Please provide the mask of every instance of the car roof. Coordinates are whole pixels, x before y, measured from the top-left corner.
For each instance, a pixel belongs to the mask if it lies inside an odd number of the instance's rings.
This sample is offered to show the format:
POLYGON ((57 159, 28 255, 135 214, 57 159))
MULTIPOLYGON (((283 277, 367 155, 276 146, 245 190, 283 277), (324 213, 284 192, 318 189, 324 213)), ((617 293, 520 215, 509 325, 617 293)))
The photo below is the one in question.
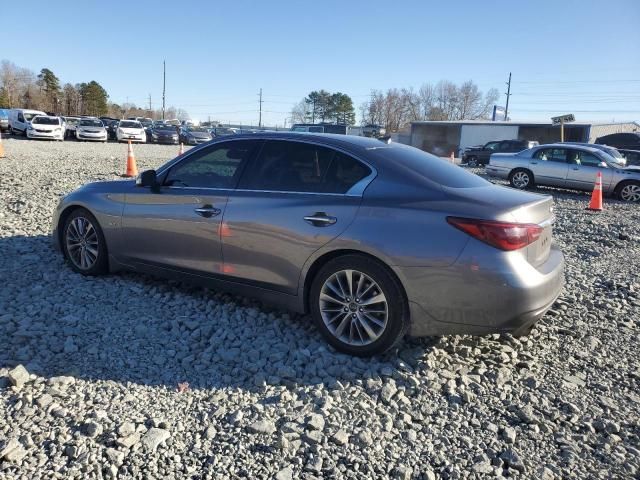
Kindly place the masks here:
POLYGON ((582 149, 586 151, 593 152, 601 152, 602 149, 595 147, 589 145, 591 144, 583 144, 568 142, 559 142, 557 143, 538 145, 532 148, 538 149, 543 148, 566 148, 568 147, 582 149))

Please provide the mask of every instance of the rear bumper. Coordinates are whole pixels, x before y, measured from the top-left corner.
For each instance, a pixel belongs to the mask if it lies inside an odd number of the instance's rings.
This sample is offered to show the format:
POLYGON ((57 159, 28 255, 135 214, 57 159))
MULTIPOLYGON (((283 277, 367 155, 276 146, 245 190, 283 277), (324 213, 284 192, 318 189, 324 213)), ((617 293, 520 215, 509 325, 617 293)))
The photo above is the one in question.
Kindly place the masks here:
POLYGON ((534 267, 515 251, 501 255, 487 266, 482 265, 482 256, 469 251, 451 267, 439 269, 413 267, 400 269, 399 275, 403 275, 409 302, 411 318, 410 336, 421 336, 455 334, 484 334, 522 331, 536 323, 553 304, 561 292, 564 284, 564 256, 557 248, 552 247, 549 257, 544 264, 534 267))

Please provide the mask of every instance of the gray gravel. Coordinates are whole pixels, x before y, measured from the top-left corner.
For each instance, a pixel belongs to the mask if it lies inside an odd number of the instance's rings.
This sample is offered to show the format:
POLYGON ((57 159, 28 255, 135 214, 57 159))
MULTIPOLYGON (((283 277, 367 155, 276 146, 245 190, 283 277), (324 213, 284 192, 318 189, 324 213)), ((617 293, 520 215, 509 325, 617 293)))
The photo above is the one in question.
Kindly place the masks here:
MULTIPOLYGON (((521 339, 497 335, 478 338, 463 336, 409 340, 387 356, 366 360, 333 353, 306 317, 277 310, 248 299, 134 274, 89 279, 73 273, 49 245, 50 216, 59 196, 88 181, 114 178, 123 171, 127 147, 115 144, 56 143, 3 139, 8 158, 0 162, 0 478, 50 479, 147 478, 213 479, 224 478, 387 478, 412 479, 509 477, 524 478, 630 478, 640 476, 640 277, 640 206, 605 200, 606 211, 598 214, 585 211, 588 195, 545 189, 556 198, 555 237, 567 256, 567 285, 563 295, 529 337, 521 339)), ((177 147, 146 145, 133 147, 141 169, 158 166, 176 154, 177 147)))

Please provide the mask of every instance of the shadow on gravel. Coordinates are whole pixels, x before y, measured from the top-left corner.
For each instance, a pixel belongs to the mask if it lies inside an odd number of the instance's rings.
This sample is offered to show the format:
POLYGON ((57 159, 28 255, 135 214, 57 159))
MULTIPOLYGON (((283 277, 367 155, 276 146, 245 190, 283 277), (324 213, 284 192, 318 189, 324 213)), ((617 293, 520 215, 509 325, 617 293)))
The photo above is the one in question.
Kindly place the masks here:
POLYGON ((0 237, 0 368, 22 363, 32 372, 45 377, 70 375, 81 378, 150 385, 165 385, 173 390, 179 382, 188 382, 192 388, 231 387, 250 390, 262 388, 265 384, 304 385, 322 384, 329 385, 382 375, 392 375, 397 368, 408 372, 426 367, 420 361, 439 340, 435 339, 411 340, 386 356, 369 359, 354 358, 331 351, 307 317, 280 311, 250 299, 136 274, 121 273, 100 277, 85 277, 72 272, 53 248, 49 236, 0 237))

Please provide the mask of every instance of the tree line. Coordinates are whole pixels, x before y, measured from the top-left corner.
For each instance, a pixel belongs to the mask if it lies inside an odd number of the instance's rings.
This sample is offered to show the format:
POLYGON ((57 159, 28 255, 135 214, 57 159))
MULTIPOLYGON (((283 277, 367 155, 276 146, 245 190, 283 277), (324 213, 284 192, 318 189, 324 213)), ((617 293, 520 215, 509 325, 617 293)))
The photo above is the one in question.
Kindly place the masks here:
MULTIPOLYGON (((75 84, 67 83, 63 84, 50 68, 42 68, 37 75, 29 69, 20 67, 6 59, 0 63, 0 108, 23 108, 39 110, 54 114, 69 115, 111 116, 117 118, 122 118, 130 116, 141 116, 156 119, 163 118, 161 109, 146 109, 131 103, 118 104, 110 101, 107 91, 95 80, 75 84)), ((173 107, 168 107, 165 112, 165 118, 189 119, 187 111, 173 107)))
POLYGON ((384 92, 377 90, 372 90, 370 100, 359 106, 363 124, 375 124, 384 126, 388 132, 397 132, 412 122, 425 120, 444 121, 489 119, 494 105, 499 100, 499 93, 497 89, 493 88, 483 93, 474 82, 470 80, 458 85, 450 81, 442 80, 435 84, 424 84, 417 92, 411 88, 393 88, 384 92))
MULTIPOLYGON (((442 80, 435 84, 425 84, 417 91, 412 88, 393 88, 386 91, 372 90, 368 101, 361 104, 359 108, 362 124, 374 124, 384 126, 388 132, 397 132, 414 121, 429 120, 438 120, 442 121, 487 119, 491 116, 493 105, 499 100, 499 93, 495 88, 483 93, 474 82, 470 80, 458 85, 450 81, 442 80)), ((313 91, 293 107, 291 113, 292 123, 310 123, 327 122, 354 125, 356 117, 351 98, 343 93, 332 94, 324 90, 313 91)))

